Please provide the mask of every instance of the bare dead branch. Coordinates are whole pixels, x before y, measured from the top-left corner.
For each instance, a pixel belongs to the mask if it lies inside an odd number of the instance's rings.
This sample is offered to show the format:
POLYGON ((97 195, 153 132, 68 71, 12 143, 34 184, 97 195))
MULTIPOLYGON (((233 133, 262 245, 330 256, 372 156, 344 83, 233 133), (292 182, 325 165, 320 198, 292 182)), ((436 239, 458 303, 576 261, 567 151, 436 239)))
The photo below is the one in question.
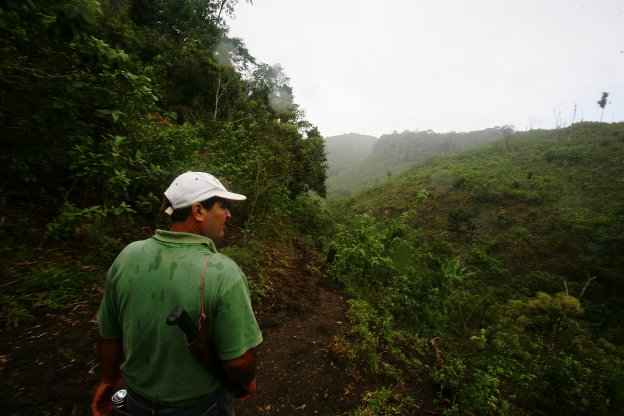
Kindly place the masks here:
POLYGON ((219 7, 217 15, 217 21, 219 21, 221 15, 228 0, 222 0, 222 1, 219 7))
POLYGON ((441 353, 438 346, 436 341, 439 337, 436 337, 429 340, 428 343, 431 349, 434 354, 435 359, 438 365, 443 369, 445 369, 445 365, 441 355, 441 353))
POLYGON ((590 277, 588 272, 588 277, 586 282, 584 286, 578 296, 577 299, 580 301, 588 288, 593 281, 597 279, 597 276, 594 276, 590 277))

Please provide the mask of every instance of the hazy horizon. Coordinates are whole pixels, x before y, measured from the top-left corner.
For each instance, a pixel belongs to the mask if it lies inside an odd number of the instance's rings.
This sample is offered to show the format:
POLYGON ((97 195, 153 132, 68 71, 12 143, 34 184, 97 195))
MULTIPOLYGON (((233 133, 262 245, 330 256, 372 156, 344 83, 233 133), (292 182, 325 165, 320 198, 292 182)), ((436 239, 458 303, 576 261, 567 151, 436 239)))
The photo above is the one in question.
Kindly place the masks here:
POLYGON ((602 111, 598 103, 603 92, 610 93, 602 121, 611 122, 624 120, 624 1, 595 2, 575 0, 503 2, 443 0, 439 2, 413 3, 403 0, 391 0, 381 3, 368 0, 318 1, 256 0, 253 5, 241 1, 236 7, 234 20, 229 20, 230 36, 242 38, 253 56, 266 64, 280 64, 291 81, 295 101, 324 136, 337 136, 351 132, 379 137, 394 132, 423 130, 465 132, 512 124, 517 131, 569 125, 573 121, 599 121, 602 111))

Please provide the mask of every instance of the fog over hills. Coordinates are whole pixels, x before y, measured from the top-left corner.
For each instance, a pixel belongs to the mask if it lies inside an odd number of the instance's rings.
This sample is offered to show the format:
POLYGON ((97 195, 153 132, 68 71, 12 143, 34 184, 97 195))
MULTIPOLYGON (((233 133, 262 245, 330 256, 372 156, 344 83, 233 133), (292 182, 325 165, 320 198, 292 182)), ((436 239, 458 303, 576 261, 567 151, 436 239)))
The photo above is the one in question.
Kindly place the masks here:
POLYGON ((328 176, 330 177, 338 175, 343 172, 362 162, 370 153, 374 143, 378 140, 377 137, 352 133, 324 138, 327 155, 328 169, 328 176))
POLYGON ((443 133, 436 133, 430 130, 396 132, 384 135, 379 139, 354 133, 325 138, 328 163, 327 193, 329 197, 348 197, 368 186, 387 179, 432 156, 443 155, 480 146, 513 134, 511 127, 505 126, 464 133, 451 132, 443 133))

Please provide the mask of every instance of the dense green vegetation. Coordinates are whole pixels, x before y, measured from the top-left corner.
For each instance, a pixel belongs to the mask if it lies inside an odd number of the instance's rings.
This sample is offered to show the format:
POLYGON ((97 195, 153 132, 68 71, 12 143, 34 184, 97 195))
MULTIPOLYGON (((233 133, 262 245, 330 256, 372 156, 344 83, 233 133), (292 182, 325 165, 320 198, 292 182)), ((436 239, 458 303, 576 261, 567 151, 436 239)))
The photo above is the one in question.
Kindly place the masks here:
POLYGON ((379 140, 373 141, 371 136, 349 135, 338 136, 325 139, 328 152, 328 196, 334 198, 350 197, 368 186, 382 182, 420 162, 437 155, 445 155, 480 146, 502 138, 509 138, 513 132, 510 125, 465 133, 452 132, 444 133, 436 133, 432 131, 408 131, 383 135, 379 140))
POLYGON ((348 360, 386 377, 389 388, 380 392, 386 410, 370 412, 370 406, 380 406, 379 398, 361 409, 362 414, 408 414, 414 410, 410 375, 427 372, 439 388, 438 402, 445 414, 601 414, 619 415, 624 404, 624 316, 624 199, 624 124, 581 123, 562 130, 517 133, 479 149, 427 160, 399 177, 365 191, 339 207, 354 219, 345 222, 333 242, 331 272, 346 285, 355 298, 350 302, 353 331, 337 341, 337 350, 348 360))
MULTIPOLYGON (((185 170, 205 170, 227 180, 226 185, 250 198, 236 206, 225 249, 248 273, 253 296, 261 303, 271 290, 271 279, 263 271, 268 258, 295 248, 320 249, 328 234, 329 271, 350 290, 352 331, 337 338, 333 350, 349 364, 379 375, 387 385, 369 394, 356 414, 409 414, 415 411, 414 386, 427 377, 437 386, 437 404, 444 414, 618 414, 624 405, 624 305, 622 271, 624 267, 624 124, 578 123, 566 129, 513 133, 505 127, 470 133, 409 132, 382 137, 359 167, 348 169, 356 178, 381 182, 348 200, 336 202, 335 216, 345 218, 335 230, 318 202, 325 193, 326 162, 322 137, 293 102, 289 80, 280 67, 257 62, 240 39, 230 38, 223 19, 236 1, 218 0, 0 0, 0 139, 1 187, 0 250, 0 314, 7 326, 18 326, 40 314, 69 310, 87 288, 101 286, 102 271, 126 242, 151 235, 154 225, 167 226, 162 211, 162 191, 176 175, 185 170)), ((343 189, 360 189, 372 182, 348 182, 343 189)))
MULTIPOLYGON (((304 226, 309 237, 296 238, 298 243, 312 243, 318 209, 312 194, 324 196, 326 164, 322 137, 293 102, 289 80, 280 67, 257 62, 240 39, 229 38, 223 17, 232 12, 235 1, 211 0, 32 0, 24 1, 0 0, 0 48, 4 56, 0 63, 0 141, 2 233, 2 316, 12 326, 46 307, 67 306, 66 295, 87 281, 74 272, 94 264, 106 264, 128 241, 151 234, 154 225, 168 226, 162 213, 162 193, 174 177, 187 170, 206 170, 225 180, 226 186, 249 197, 247 202, 235 205, 234 222, 230 228, 231 242, 244 247, 241 258, 262 252, 261 243, 291 245, 304 226), (45 249, 69 250, 74 245, 75 264, 50 266, 54 252, 45 249), (55 298, 55 302, 43 302, 41 298, 55 298)), ((250 264, 254 275, 261 274, 261 264, 250 264)))

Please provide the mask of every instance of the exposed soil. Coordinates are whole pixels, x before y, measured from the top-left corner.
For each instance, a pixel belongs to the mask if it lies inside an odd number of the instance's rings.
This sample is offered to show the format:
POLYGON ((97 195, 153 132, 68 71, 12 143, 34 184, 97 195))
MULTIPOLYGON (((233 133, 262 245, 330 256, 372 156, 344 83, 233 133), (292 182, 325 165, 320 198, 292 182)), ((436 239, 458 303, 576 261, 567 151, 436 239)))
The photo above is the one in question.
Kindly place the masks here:
MULTIPOLYGON (((282 266, 272 281, 271 298, 258 305, 256 313, 265 340, 258 350, 257 394, 251 401, 237 406, 237 415, 340 415, 357 408, 366 392, 374 390, 377 383, 374 377, 362 375, 344 368, 331 351, 335 334, 346 331, 348 324, 345 317, 347 307, 345 295, 338 286, 303 259, 291 258, 288 266, 282 266)), ((96 285, 85 289, 84 300, 74 305, 66 312, 41 316, 36 322, 5 330, 0 341, 0 401, 3 415, 39 415, 50 416, 90 414, 89 403, 99 375, 96 346, 97 334, 95 316, 102 294, 102 287, 96 285)), ((423 397, 423 402, 430 402, 430 397, 423 397)), ((97 270, 103 275, 105 270, 97 270)))
POLYGON ((371 385, 374 380, 363 381, 353 374, 349 375, 336 361, 331 348, 334 335, 346 330, 345 312, 347 308, 344 294, 324 276, 300 263, 297 274, 293 269, 285 273, 293 277, 288 283, 289 289, 281 288, 278 304, 273 306, 270 311, 259 313, 259 322, 263 331, 264 341, 258 352, 258 393, 253 401, 238 406, 237 414, 245 416, 256 415, 332 415, 356 408, 360 403, 361 397, 371 385))

